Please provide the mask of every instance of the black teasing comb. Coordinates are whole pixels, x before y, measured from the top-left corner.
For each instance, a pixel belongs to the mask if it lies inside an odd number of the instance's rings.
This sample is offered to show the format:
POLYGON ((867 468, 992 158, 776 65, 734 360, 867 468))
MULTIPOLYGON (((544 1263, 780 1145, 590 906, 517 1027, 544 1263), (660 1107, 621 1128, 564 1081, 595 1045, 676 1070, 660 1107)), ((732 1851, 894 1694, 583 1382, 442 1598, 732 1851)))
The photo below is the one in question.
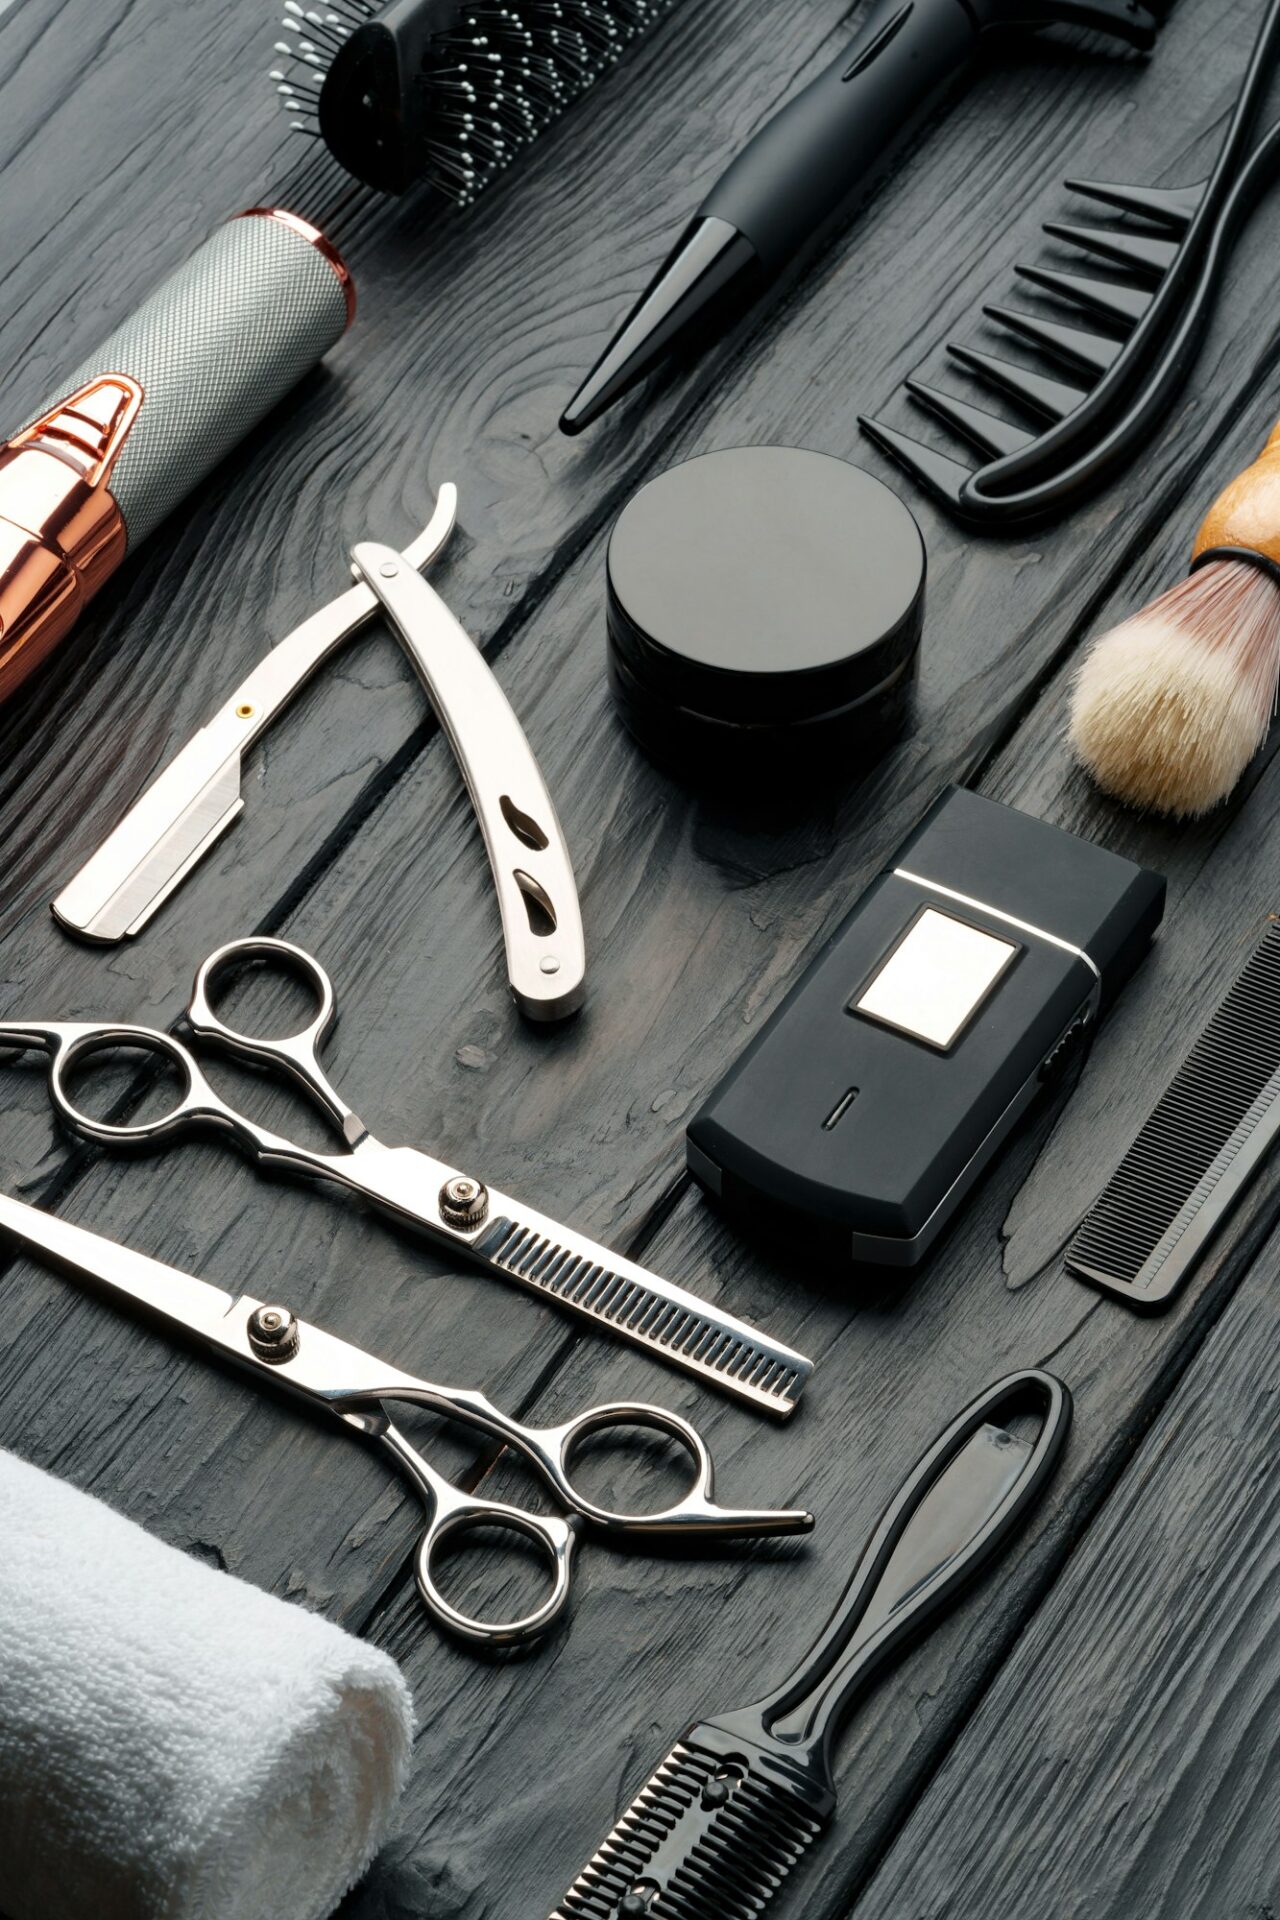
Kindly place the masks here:
POLYGON ((378 191, 397 194, 422 181, 455 202, 467 204, 673 4, 673 0, 390 0, 380 7, 369 0, 330 0, 318 6, 286 0, 285 39, 275 45, 289 63, 270 74, 296 131, 321 139, 344 170, 378 191))
POLYGON ((863 431, 949 510, 971 523, 992 529, 1062 513, 1129 460, 1155 429, 1190 369, 1237 231, 1280 165, 1280 122, 1250 152, 1249 141, 1280 52, 1280 0, 1270 0, 1220 155, 1209 180, 1186 188, 1127 187, 1072 179, 1070 190, 1143 225, 1047 223, 1045 232, 1083 255, 1093 270, 1069 272, 1035 266, 1018 267, 1021 278, 1071 311, 1071 317, 988 305, 986 315, 1015 339, 1037 350, 1050 370, 1034 370, 968 346, 948 346, 953 359, 1016 406, 1027 424, 1010 421, 913 377, 905 386, 914 399, 978 450, 985 463, 975 468, 876 420, 861 418, 863 431), (1098 266, 1123 269, 1124 281, 1098 273, 1098 266))
POLYGON ((560 1902, 553 1920, 754 1920, 835 1811, 836 1792, 831 1763, 834 1741, 846 1714, 908 1640, 930 1624, 1003 1545, 1045 1488, 1066 1440, 1072 1405, 1066 1388, 1050 1374, 1030 1369, 997 1382, 958 1416, 918 1463, 882 1517, 831 1620, 800 1668, 763 1702, 692 1727, 674 1747, 560 1902), (994 1423, 1030 1412, 1039 1415, 1039 1432, 1031 1442, 994 1423))

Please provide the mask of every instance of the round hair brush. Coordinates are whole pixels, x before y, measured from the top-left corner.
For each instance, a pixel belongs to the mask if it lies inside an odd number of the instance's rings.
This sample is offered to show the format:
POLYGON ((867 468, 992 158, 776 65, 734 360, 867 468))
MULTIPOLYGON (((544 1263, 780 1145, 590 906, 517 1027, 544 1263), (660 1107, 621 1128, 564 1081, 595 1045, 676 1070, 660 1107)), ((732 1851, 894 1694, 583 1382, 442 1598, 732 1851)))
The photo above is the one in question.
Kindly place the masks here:
POLYGON ((467 204, 673 4, 673 0, 418 0, 390 0, 380 7, 367 0, 332 0, 321 6, 286 0, 285 39, 275 45, 290 63, 270 74, 297 131, 321 139, 340 166, 368 186, 395 195, 422 181, 456 203, 467 204))
POLYGON ((1261 746, 1275 711, 1280 667, 1280 424, 1257 461, 1231 483, 1211 508, 1196 538, 1190 577, 1094 643, 1078 673, 1071 704, 1071 738, 1076 754, 1104 790, 1131 805, 1183 817, 1203 814, 1228 796, 1261 746))

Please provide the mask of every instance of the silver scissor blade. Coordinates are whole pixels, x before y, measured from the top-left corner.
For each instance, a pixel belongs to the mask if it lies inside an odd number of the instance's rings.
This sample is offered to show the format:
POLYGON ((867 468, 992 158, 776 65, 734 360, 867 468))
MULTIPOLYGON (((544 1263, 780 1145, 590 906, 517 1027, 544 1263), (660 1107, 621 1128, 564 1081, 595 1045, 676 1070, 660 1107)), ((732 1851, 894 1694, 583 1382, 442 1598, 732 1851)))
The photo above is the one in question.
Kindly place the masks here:
POLYGON ((53 914, 63 926, 90 939, 113 942, 138 931, 243 809, 240 793, 241 743, 246 729, 233 711, 225 709, 195 735, 138 800, 108 838, 52 903, 53 914))
POLYGON ((233 1296, 212 1285, 15 1198, 0 1193, 0 1232, 19 1246, 49 1259, 78 1279, 88 1280, 191 1333, 217 1340, 225 1318, 236 1304, 233 1296))
POLYGON ((351 1155, 326 1159, 323 1171, 398 1218, 428 1232, 452 1250, 461 1253, 734 1396, 783 1418, 793 1413, 814 1365, 809 1359, 651 1271, 492 1188, 486 1188, 487 1219, 470 1229, 449 1223, 440 1210, 444 1189, 460 1171, 413 1148, 386 1148, 367 1135, 351 1155))
POLYGON ((810 1360, 743 1321, 595 1242, 490 1189, 491 1220, 470 1248, 473 1256, 515 1280, 740 1399, 785 1418, 793 1413, 814 1365, 810 1360))

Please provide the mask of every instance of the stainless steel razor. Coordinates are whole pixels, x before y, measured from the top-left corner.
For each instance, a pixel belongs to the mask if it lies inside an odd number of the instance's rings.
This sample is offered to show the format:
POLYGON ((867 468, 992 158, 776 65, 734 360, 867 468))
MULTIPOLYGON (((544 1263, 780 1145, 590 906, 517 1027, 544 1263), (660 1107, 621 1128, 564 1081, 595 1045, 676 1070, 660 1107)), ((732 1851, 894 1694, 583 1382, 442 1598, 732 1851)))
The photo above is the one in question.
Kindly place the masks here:
POLYGON ((137 801, 107 840, 52 903, 55 916, 68 931, 106 943, 136 934, 243 810, 240 785, 243 756, 313 673, 381 608, 407 651, 458 761, 481 828, 498 896, 510 989, 522 1013, 536 1021, 556 1021, 577 1010, 584 996, 585 950, 579 901, 569 854, 552 801, 526 736, 483 655, 421 572, 444 548, 456 522, 457 490, 446 482, 428 527, 402 552, 367 542, 349 556, 357 584, 304 621, 272 649, 137 801))

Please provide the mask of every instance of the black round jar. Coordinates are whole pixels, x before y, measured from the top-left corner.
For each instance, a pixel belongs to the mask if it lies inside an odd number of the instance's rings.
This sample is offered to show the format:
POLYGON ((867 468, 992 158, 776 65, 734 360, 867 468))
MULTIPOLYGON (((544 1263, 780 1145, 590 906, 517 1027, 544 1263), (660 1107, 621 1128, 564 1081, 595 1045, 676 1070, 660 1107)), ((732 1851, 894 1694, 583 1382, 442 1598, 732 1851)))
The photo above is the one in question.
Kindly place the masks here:
POLYGON ((926 560, 922 536, 912 514, 890 489, 871 475, 835 457, 798 449, 756 446, 706 454, 668 470, 635 493, 615 524, 606 557, 610 686, 626 724, 647 752, 686 777, 760 774, 782 765, 855 777, 901 730, 913 682, 923 618, 926 560))

